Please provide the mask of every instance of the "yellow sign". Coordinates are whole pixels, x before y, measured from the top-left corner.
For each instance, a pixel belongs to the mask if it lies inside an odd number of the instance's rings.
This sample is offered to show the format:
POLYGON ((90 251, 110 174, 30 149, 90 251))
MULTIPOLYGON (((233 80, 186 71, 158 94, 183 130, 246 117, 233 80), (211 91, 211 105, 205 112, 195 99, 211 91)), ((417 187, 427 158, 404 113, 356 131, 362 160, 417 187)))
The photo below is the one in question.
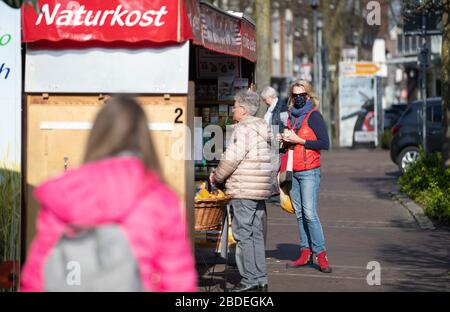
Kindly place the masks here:
POLYGON ((356 63, 355 70, 355 74, 358 75, 374 75, 381 69, 375 65, 376 64, 368 63, 356 63))
POLYGON ((380 70, 380 68, 376 65, 372 63, 340 63, 340 69, 341 73, 344 77, 355 76, 375 76, 380 70))

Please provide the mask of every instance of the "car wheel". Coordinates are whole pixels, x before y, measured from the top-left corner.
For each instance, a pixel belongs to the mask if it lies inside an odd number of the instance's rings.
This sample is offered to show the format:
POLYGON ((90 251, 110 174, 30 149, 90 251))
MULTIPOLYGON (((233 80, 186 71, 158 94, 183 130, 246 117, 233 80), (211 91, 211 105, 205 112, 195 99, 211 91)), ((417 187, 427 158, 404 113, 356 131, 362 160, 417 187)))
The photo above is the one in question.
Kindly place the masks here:
POLYGON ((402 173, 405 173, 407 167, 413 164, 418 160, 419 156, 419 148, 414 146, 410 146, 402 150, 398 157, 397 162, 399 168, 402 173))

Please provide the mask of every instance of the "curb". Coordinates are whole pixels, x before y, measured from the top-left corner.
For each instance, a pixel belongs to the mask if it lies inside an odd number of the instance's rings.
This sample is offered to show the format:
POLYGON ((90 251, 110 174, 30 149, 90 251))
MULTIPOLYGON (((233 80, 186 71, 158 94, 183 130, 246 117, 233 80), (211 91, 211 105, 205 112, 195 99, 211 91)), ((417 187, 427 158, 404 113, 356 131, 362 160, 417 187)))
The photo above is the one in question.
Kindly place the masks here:
POLYGON ((434 225, 430 219, 426 216, 423 208, 408 197, 404 194, 399 192, 390 192, 390 195, 403 206, 409 211, 414 218, 419 227, 423 230, 434 230, 436 229, 434 225))

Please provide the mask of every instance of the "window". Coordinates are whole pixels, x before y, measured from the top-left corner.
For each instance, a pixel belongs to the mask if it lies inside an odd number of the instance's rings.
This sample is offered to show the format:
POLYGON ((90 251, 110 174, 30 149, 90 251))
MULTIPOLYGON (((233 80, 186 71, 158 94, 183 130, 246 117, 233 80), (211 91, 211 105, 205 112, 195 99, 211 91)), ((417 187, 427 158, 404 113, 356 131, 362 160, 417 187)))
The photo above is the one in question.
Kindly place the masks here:
POLYGON ((442 107, 440 102, 435 102, 433 106, 433 122, 438 123, 442 123, 442 107))
POLYGON ((441 123, 442 121, 442 113, 441 102, 439 101, 434 101, 432 102, 428 102, 427 105, 427 121, 430 122, 437 123, 441 123))

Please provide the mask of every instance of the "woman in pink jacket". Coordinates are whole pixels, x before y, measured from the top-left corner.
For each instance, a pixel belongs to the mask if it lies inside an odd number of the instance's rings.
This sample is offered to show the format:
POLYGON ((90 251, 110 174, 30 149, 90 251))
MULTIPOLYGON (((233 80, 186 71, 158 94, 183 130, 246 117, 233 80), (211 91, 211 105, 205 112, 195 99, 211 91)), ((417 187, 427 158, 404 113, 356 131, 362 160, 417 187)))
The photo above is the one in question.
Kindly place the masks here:
POLYGON ((157 163, 148 129, 148 123, 143 110, 134 99, 124 96, 110 98, 98 115, 89 138, 85 158, 85 164, 43 184, 35 190, 35 196, 41 205, 37 223, 37 234, 28 253, 26 263, 21 276, 21 291, 197 291, 197 275, 185 224, 177 196, 159 179, 157 163))

